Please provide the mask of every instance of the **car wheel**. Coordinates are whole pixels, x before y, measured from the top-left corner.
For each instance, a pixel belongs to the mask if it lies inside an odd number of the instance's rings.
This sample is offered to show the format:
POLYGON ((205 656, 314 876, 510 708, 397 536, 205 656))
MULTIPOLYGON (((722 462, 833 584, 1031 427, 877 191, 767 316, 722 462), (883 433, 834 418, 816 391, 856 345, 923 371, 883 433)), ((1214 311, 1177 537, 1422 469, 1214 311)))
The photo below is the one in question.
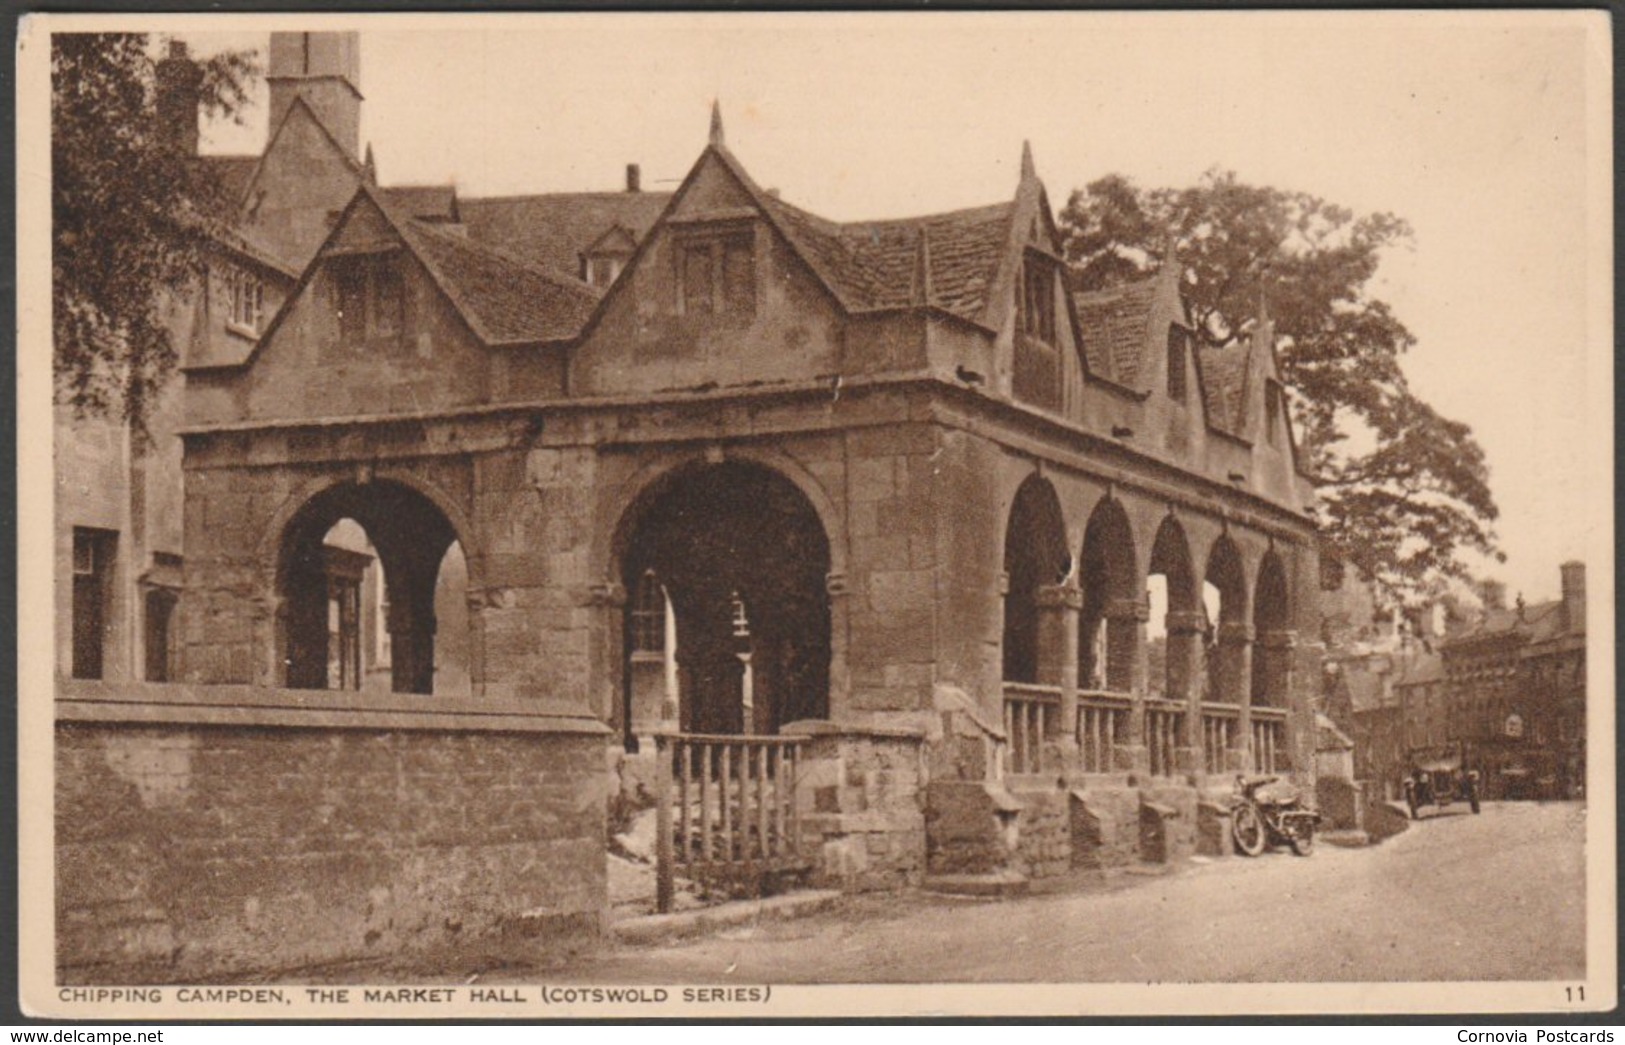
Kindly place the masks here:
POLYGON ((1232 833, 1238 851, 1247 856, 1256 857, 1265 851, 1267 840, 1266 829, 1260 814, 1254 805, 1248 803, 1237 806, 1233 812, 1232 833))
POLYGON ((1302 857, 1308 857, 1313 852, 1315 827, 1312 823, 1306 822, 1298 826, 1293 832, 1289 839, 1290 848, 1295 855, 1302 857))

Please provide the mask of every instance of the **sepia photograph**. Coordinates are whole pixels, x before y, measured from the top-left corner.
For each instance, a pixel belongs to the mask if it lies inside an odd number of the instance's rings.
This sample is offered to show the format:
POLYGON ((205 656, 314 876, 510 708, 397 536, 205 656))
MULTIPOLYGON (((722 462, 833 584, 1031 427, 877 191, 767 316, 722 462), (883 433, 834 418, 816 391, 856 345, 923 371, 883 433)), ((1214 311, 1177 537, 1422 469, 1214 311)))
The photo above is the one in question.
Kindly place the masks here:
POLYGON ((1606 12, 1055 12, 25 16, 18 34, 21 988, 25 1013, 71 1019, 607 1018, 1585 1012, 1617 1005, 1614 752, 1612 62, 1606 12))

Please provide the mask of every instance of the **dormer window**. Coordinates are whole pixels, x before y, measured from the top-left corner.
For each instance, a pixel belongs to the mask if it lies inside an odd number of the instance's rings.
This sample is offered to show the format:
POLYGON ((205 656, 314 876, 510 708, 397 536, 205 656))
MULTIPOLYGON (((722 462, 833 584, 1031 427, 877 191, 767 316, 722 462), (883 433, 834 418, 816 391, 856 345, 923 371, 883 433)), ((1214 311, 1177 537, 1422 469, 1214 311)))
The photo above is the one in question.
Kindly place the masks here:
POLYGON ((1266 409, 1266 439, 1271 446, 1279 446, 1280 438, 1278 433, 1282 422, 1282 407, 1283 391, 1281 385, 1272 379, 1266 381, 1265 389, 1266 409))
POLYGON ((357 343, 370 338, 394 336, 399 333, 403 327, 404 290, 398 255, 394 254, 336 257, 331 263, 341 338, 348 343, 357 343))
POLYGON ((1167 394, 1172 401, 1186 403, 1187 349, 1187 340, 1185 332, 1175 325, 1171 324, 1168 331, 1166 348, 1167 394))
POLYGON ((263 281, 245 270, 233 269, 226 274, 227 314, 227 325, 229 330, 251 337, 258 337, 264 316, 264 290, 263 281))
POLYGON ((697 232, 682 236, 676 243, 677 265, 677 304, 681 315, 717 315, 734 318, 746 318, 754 315, 756 294, 753 232, 746 230, 707 234, 697 232))
POLYGON ((601 254, 586 257, 583 261, 583 278, 590 285, 597 288, 606 288, 611 285, 623 269, 626 261, 624 256, 601 254))
POLYGON ((1048 345, 1056 344, 1055 287, 1055 265, 1050 259, 1030 254, 1024 260, 1022 278, 1023 293, 1022 306, 1022 329, 1027 336, 1048 345))

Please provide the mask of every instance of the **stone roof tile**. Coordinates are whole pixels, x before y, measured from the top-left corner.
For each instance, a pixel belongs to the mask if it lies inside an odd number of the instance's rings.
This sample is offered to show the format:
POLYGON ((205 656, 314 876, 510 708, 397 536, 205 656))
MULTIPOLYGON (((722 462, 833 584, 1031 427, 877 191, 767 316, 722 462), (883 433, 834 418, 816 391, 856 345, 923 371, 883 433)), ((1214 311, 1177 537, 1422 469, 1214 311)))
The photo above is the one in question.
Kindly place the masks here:
POLYGON ((826 276, 849 307, 859 311, 933 305, 974 322, 982 322, 992 284, 1007 247, 1013 203, 1005 203, 910 218, 838 223, 812 214, 772 196, 765 196, 766 206, 809 261, 826 276), (929 259, 928 288, 919 286, 922 251, 929 259))
POLYGON ((424 260, 444 290, 479 334, 493 344, 569 339, 579 333, 596 305, 599 296, 579 281, 539 269, 516 258, 420 220, 401 221, 400 229, 420 258, 424 260))
POLYGON ((1073 297, 1086 359, 1092 372, 1107 377, 1132 388, 1140 374, 1147 345, 1150 314, 1156 298, 1157 276, 1151 276, 1141 280, 1101 290, 1075 293, 1073 297))
POLYGON ((602 192, 598 193, 557 193, 522 196, 458 199, 459 213, 471 240, 497 248, 526 263, 552 271, 577 275, 581 269, 581 254, 617 225, 624 228, 641 241, 672 199, 669 192, 602 192))

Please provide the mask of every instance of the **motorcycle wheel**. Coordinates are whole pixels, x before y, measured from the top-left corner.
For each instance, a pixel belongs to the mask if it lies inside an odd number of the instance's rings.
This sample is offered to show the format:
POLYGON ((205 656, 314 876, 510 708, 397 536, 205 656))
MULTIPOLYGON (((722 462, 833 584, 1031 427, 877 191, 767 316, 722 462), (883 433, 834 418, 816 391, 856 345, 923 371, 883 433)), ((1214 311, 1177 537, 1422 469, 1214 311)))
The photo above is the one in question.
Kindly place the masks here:
POLYGON ((1300 857, 1307 857, 1313 852, 1314 844, 1314 827, 1312 823, 1305 822, 1294 829, 1289 839, 1289 844, 1293 853, 1300 857))
POLYGON ((1256 807, 1249 802, 1235 807, 1232 819, 1232 833, 1238 851, 1249 857, 1255 857, 1263 853, 1267 844, 1267 830, 1260 814, 1256 807))

